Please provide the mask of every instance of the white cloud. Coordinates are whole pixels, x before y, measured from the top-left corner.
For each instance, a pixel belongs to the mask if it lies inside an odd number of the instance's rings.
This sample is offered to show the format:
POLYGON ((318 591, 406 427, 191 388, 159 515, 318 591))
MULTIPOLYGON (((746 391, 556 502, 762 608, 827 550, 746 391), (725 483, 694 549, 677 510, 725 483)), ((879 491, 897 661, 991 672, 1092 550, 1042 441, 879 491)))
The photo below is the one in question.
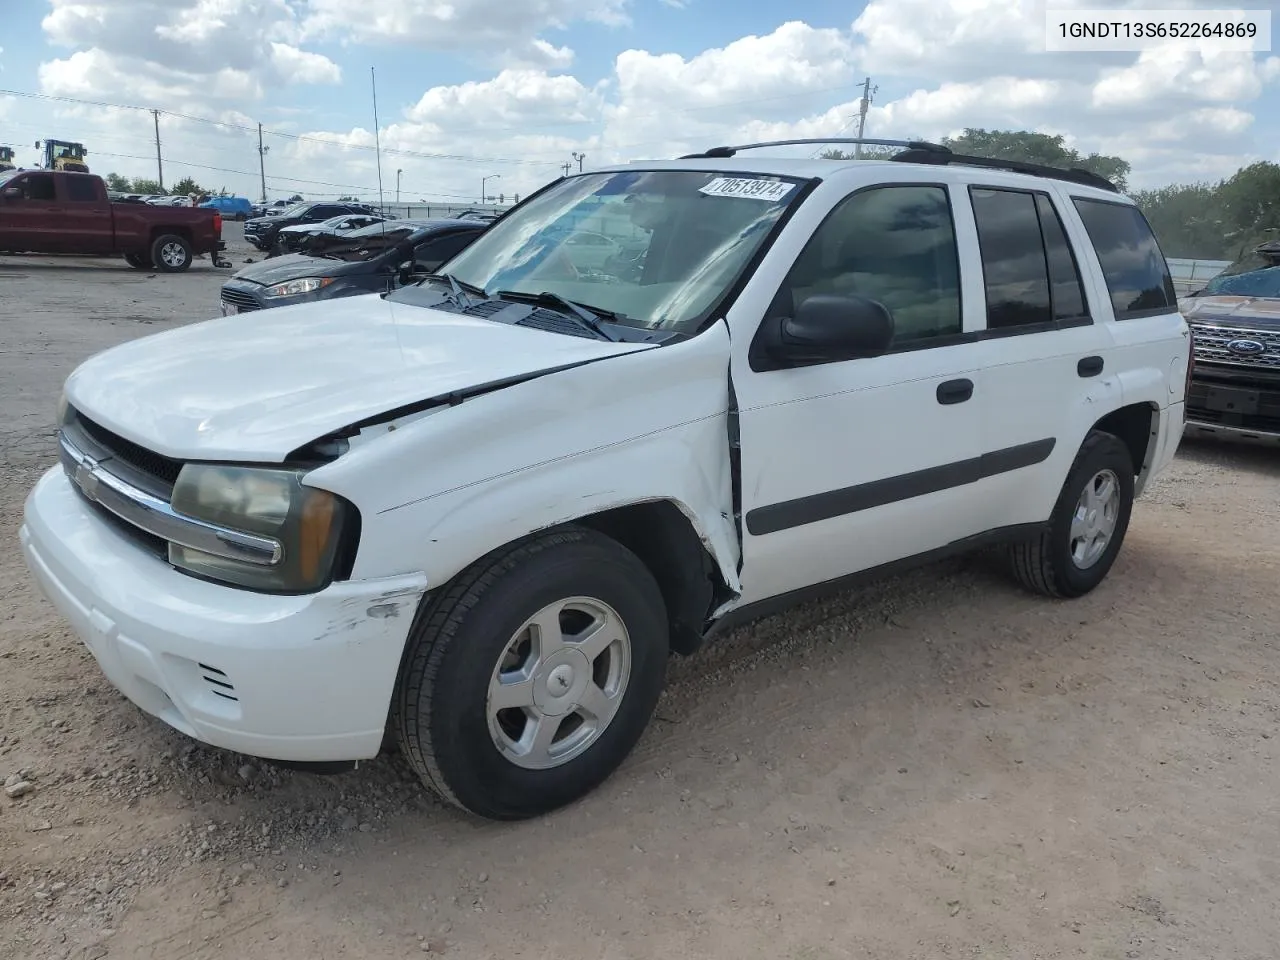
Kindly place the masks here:
POLYGON ((270 46, 272 51, 271 62, 277 73, 295 82, 314 84, 335 84, 341 82, 342 73, 338 65, 328 58, 320 54, 302 50, 284 43, 272 42, 270 46))
MULTIPOLYGON (((867 136, 939 138, 972 126, 1060 133, 1077 149, 1120 154, 1135 164, 1134 184, 1144 185, 1186 175, 1227 175, 1247 158, 1276 151, 1277 134, 1257 120, 1280 78, 1280 58, 1233 54, 1049 54, 1044 51, 1044 0, 872 0, 852 24, 816 26, 792 19, 763 34, 734 38, 692 56, 659 49, 620 49, 604 76, 573 72, 574 52, 555 32, 582 22, 618 26, 643 15, 644 4, 627 0, 294 0, 50 0, 45 34, 66 50, 40 67, 40 86, 46 93, 144 104, 201 116, 231 117, 247 131, 165 120, 165 147, 183 160, 232 171, 225 177, 249 190, 257 180, 256 123, 305 138, 269 136, 268 175, 282 190, 309 178, 317 195, 376 185, 373 132, 365 126, 341 130, 312 114, 292 113, 287 84, 336 85, 343 81, 344 50, 363 44, 353 62, 366 63, 395 43, 502 60, 488 77, 432 87, 400 114, 383 114, 384 186, 401 169, 405 192, 475 197, 480 177, 500 174, 502 190, 524 193, 549 179, 574 151, 587 153, 589 165, 684 153, 722 143, 789 137, 851 136, 858 108, 858 81, 868 73, 881 88, 867 118, 867 136)), ((146 114, 88 112, 58 105, 59 115, 75 119, 65 135, 102 145, 147 174, 146 114)), ((1054 0, 1054 5, 1101 6, 1096 0, 1054 0)), ((1190 0, 1162 0, 1161 6, 1189 5, 1190 0)))
POLYGON ((629 21, 626 12, 629 0, 435 0, 366 0, 356 3, 345 0, 310 0, 302 23, 308 37, 336 37, 345 41, 405 43, 428 49, 482 49, 495 46, 500 50, 523 49, 545 29, 561 29, 576 21, 586 21, 621 27, 629 21))

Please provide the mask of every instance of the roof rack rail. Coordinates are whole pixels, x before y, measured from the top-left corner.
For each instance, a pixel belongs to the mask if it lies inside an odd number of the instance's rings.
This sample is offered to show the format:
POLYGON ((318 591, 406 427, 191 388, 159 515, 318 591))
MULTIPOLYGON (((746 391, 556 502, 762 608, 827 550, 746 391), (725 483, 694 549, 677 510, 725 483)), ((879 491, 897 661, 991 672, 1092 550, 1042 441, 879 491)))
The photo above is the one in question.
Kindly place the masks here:
POLYGON ((1108 179, 1089 171, 1078 168, 1062 168, 1019 161, 962 155, 951 152, 940 153, 933 150, 912 148, 891 157, 893 161, 900 162, 942 165, 953 164, 1003 170, 1071 182, 1120 194, 1120 189, 1108 179))
POLYGON ((685 155, 678 159, 717 159, 734 157, 739 151, 769 147, 798 145, 843 144, 856 144, 895 147, 950 155, 950 150, 944 146, 924 141, 914 141, 868 138, 807 138, 801 139, 780 140, 730 146, 721 146, 712 148, 704 152, 685 155))

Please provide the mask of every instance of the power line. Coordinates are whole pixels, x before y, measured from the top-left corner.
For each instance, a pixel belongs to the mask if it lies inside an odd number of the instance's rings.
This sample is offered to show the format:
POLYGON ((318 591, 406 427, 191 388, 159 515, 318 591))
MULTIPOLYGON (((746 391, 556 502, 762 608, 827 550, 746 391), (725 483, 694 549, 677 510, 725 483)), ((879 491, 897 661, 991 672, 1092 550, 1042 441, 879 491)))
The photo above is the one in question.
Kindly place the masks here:
MULTIPOLYGON (((317 185, 364 192, 376 192, 376 187, 274 175, 266 180, 270 182, 279 181, 308 185, 317 185)), ((253 176, 252 171, 247 171, 167 158, 167 163, 184 167, 245 176, 253 176)), ((409 190, 408 193, 417 193, 421 196, 431 196, 452 199, 470 200, 470 196, 444 193, 435 193, 409 190)), ((118 159, 145 160, 150 159, 144 156, 113 153, 98 151, 96 155, 118 159)))
MULTIPOLYGON (((89 100, 85 99, 0 89, 0 95, 47 101, 60 102, 111 109, 146 111, 184 120, 253 133, 257 130, 249 125, 134 105, 89 100)), ((536 166, 554 166, 559 162, 548 160, 543 161, 523 159, 434 153, 396 148, 385 148, 382 152, 425 159, 466 162, 501 163, 536 166)), ((301 142, 308 142, 351 149, 375 150, 373 145, 347 142, 301 134, 293 134, 280 131, 264 130, 264 134, 301 142)))

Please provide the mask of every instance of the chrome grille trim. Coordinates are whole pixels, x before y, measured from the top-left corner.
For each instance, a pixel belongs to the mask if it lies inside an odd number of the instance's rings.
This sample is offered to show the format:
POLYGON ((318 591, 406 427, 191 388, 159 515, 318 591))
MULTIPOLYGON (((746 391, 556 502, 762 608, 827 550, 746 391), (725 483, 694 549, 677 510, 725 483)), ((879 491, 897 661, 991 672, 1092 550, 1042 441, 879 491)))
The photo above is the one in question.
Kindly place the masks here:
POLYGON ((1194 322, 1190 325, 1192 330, 1196 360, 1243 367, 1273 369, 1280 370, 1280 330, 1259 329, 1243 326, 1194 322), (1253 340, 1265 346, 1265 351, 1251 356, 1237 354, 1228 349, 1228 344, 1236 340, 1253 340))
POLYGON ((273 566, 281 561, 283 554, 282 544, 273 539, 247 533, 185 516, 174 511, 169 502, 137 487, 106 469, 103 464, 81 451, 64 431, 59 430, 60 460, 70 480, 85 498, 146 533, 171 543, 223 558, 263 566, 273 566))

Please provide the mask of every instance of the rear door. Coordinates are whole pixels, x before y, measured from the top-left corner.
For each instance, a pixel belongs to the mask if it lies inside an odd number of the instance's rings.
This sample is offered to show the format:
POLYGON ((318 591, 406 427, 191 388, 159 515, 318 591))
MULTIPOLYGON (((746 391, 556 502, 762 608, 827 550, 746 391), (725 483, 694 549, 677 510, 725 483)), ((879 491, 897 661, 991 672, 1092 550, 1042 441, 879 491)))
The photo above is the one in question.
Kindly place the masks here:
POLYGON ((34 171, 19 175, 5 182, 0 202, 0 249, 40 253, 60 252, 63 248, 60 232, 62 228, 61 211, 57 203, 56 176, 53 172, 34 171))
POLYGON ((1107 308, 1087 286, 1066 225, 1073 222, 1064 197, 1051 182, 1031 189, 975 181, 956 202, 959 215, 973 218, 982 259, 983 371, 979 403, 986 451, 1034 450, 1038 454, 1020 471, 993 473, 983 481, 984 497, 978 507, 985 527, 994 528, 1041 521, 1048 517, 1089 425, 1121 403, 1111 332, 1104 321, 1107 308))
POLYGON ((110 202, 100 194, 99 180, 89 175, 61 174, 58 178, 59 199, 62 211, 61 218, 65 230, 75 234, 74 251, 89 254, 111 254, 114 249, 112 213, 110 202))

